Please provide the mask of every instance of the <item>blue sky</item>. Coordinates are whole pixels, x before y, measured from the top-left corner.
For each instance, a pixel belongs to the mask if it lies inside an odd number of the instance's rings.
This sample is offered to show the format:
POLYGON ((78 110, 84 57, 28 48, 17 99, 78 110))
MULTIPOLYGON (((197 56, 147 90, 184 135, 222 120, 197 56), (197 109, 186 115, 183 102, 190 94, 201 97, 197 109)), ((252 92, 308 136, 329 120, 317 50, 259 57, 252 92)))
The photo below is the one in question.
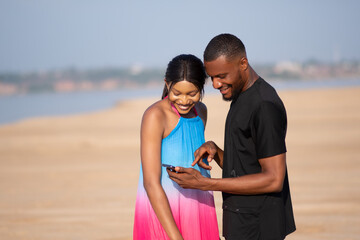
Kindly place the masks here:
POLYGON ((283 61, 303 61, 314 59, 330 62, 343 59, 360 60, 360 1, 354 0, 324 0, 272 1, 264 0, 254 1, 183 0, 139 1, 83 0, 0 0, 0 72, 15 71, 40 71, 72 67, 81 68, 92 68, 128 66, 158 67, 165 68, 169 60, 176 55, 183 53, 191 53, 201 58, 204 49, 210 39, 220 33, 228 32, 236 35, 243 40, 247 49, 249 61, 253 63, 267 63, 283 61))

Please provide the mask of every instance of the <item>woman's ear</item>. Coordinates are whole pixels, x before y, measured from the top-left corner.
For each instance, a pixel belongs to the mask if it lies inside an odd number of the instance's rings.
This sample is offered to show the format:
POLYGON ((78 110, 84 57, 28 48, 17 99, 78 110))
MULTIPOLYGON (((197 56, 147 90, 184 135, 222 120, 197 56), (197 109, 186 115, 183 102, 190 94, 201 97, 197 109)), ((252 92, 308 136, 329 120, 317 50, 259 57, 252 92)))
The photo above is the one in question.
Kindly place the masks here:
POLYGON ((164 81, 168 91, 169 93, 169 87, 170 89, 169 84, 166 80, 166 78, 164 78, 164 81))

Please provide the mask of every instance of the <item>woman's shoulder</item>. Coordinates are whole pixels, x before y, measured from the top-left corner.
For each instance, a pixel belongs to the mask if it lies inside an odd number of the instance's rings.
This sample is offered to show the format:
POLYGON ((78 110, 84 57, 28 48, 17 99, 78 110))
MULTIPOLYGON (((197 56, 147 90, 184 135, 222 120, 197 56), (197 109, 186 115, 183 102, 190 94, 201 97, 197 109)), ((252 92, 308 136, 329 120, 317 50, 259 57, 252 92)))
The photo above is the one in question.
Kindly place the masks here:
POLYGON ((197 102, 199 103, 196 103, 195 107, 197 111, 198 115, 202 120, 204 124, 204 126, 206 126, 207 118, 207 108, 205 104, 201 102, 197 102))
POLYGON ((166 121, 165 116, 164 109, 161 104, 161 100, 154 103, 146 109, 143 115, 141 123, 141 131, 143 135, 148 137, 153 136, 162 136, 162 135, 164 131, 166 121))
POLYGON ((199 103, 196 103, 195 107, 198 113, 205 116, 207 115, 207 109, 206 105, 202 102, 197 102, 199 103))
POLYGON ((148 118, 152 119, 157 120, 163 119, 165 116, 164 105, 162 100, 159 100, 148 107, 145 111, 143 115, 143 119, 147 119, 148 118))

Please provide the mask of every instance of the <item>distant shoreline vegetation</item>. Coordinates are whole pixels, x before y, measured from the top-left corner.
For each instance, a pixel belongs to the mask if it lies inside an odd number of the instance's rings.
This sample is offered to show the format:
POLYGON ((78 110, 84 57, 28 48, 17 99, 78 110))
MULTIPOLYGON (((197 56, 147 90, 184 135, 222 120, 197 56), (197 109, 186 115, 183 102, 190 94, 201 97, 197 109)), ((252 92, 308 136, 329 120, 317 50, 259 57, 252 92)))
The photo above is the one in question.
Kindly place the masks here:
MULTIPOLYGON (((92 91, 93 90, 107 90, 137 88, 145 88, 163 85, 164 74, 165 69, 153 68, 130 67, 128 68, 107 68, 83 70, 72 68, 61 70, 24 73, 0 73, 0 95, 8 95, 32 93, 53 92, 92 91)), ((253 65, 254 69, 264 78, 270 80, 316 80, 342 78, 340 79, 356 78, 360 78, 360 61, 344 61, 336 63, 324 63, 316 61, 309 61, 302 63, 287 61, 274 64, 257 64, 253 65)))

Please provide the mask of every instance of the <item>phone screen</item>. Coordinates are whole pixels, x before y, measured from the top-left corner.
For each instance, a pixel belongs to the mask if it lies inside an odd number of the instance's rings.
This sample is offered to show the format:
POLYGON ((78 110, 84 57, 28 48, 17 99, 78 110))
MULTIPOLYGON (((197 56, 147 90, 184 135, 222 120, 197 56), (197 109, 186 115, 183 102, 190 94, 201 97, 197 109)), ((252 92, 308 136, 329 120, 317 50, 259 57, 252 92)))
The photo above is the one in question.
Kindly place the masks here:
POLYGON ((167 164, 162 164, 162 166, 167 168, 168 169, 172 171, 175 171, 175 167, 171 165, 167 164))

